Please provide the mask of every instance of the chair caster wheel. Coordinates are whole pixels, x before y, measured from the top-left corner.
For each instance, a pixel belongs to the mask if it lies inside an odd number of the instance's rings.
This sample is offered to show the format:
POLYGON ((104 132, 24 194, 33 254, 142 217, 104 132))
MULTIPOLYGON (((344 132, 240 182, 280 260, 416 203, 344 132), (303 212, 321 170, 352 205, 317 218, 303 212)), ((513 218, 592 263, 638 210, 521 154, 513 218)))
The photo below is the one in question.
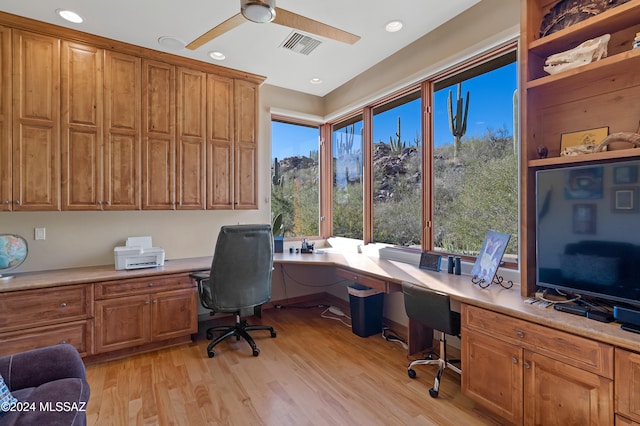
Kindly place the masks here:
POLYGON ((276 337, 276 333, 275 331, 271 331, 270 335, 271 335, 272 338, 275 338, 276 337))
POLYGON ((212 351, 208 351, 207 353, 209 358, 213 358, 215 356, 215 352, 211 350, 212 351))
POLYGON ((207 340, 213 340, 213 333, 212 333, 209 331, 207 331, 207 340))
POLYGON ((408 369, 407 373, 408 373, 409 378, 414 379, 416 377, 416 373, 415 370, 411 369, 408 369))
POLYGON ((433 388, 431 388, 430 390, 429 388, 429 393, 432 398, 437 398, 439 392, 433 388))
POLYGON ((260 350, 257 348, 253 349, 253 353, 252 351, 254 357, 256 357, 260 354, 260 350))

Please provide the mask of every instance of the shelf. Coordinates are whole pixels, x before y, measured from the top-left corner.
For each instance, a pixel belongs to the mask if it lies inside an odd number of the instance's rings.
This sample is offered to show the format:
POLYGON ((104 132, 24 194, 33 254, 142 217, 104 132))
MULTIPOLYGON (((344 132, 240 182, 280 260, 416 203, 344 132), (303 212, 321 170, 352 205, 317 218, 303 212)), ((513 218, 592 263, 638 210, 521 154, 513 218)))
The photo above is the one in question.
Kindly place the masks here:
POLYGON ((581 83, 587 84, 590 82, 598 81, 609 77, 618 73, 611 72, 617 66, 624 66, 625 71, 632 72, 640 68, 640 49, 633 49, 605 58, 601 60, 556 74, 546 76, 527 82, 525 87, 529 90, 542 87, 547 88, 552 88, 555 84, 559 84, 566 80, 576 78, 580 78, 581 83))
POLYGON ((613 8, 592 17, 544 37, 531 41, 528 47, 529 52, 542 57, 546 57, 552 54, 567 50, 567 45, 572 47, 592 38, 600 36, 607 33, 614 33, 620 30, 640 24, 640 0, 633 0, 613 8))
POLYGON ((632 148, 629 149, 609 151, 573 156, 555 157, 540 159, 528 160, 528 167, 537 167, 560 166, 609 160, 623 159, 636 157, 640 157, 640 148, 632 148))

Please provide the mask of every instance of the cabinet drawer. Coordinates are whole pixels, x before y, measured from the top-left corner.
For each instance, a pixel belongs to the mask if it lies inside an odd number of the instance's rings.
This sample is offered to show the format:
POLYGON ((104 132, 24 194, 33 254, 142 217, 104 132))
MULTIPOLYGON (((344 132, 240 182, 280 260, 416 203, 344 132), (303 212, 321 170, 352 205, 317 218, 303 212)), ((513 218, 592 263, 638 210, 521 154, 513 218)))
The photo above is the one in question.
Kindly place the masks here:
POLYGON ((158 276, 103 282, 95 283, 95 299, 104 299, 139 294, 146 294, 159 291, 193 287, 195 284, 190 278, 188 274, 178 274, 166 276, 158 276))
POLYGON ((613 380, 613 346, 609 345, 529 322, 473 306, 463 305, 462 314, 463 327, 494 335, 503 340, 518 344, 524 348, 549 356, 566 363, 613 380))
POLYGON ((348 269, 336 268, 336 274, 340 277, 363 285, 378 290, 388 293, 388 285, 386 281, 366 275, 354 272, 348 269))
POLYGON ((8 331, 50 324, 90 318, 93 316, 92 306, 93 298, 92 292, 93 286, 89 285, 80 285, 64 286, 46 289, 29 290, 3 293, 0 299, 0 331, 8 331))
POLYGON ((0 356, 7 355, 46 346, 54 345, 62 343, 68 343, 72 345, 77 349, 82 357, 91 353, 92 331, 93 329, 92 320, 80 321, 50 326, 40 327, 19 331, 7 333, 0 335, 0 356))

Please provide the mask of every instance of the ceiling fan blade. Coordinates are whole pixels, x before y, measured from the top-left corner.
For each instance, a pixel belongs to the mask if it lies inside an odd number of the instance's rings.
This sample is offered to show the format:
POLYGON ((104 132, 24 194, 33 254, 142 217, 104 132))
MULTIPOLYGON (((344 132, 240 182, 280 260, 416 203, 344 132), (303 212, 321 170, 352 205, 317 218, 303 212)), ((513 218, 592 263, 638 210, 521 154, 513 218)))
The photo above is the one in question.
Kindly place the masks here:
POLYGON ((361 37, 334 27, 294 13, 281 8, 276 8, 276 17, 272 22, 306 32, 349 44, 355 44, 361 37))
POLYGON ((210 30, 194 40, 185 47, 191 50, 195 50, 206 43, 223 34, 235 28, 246 21, 244 17, 240 12, 210 30))

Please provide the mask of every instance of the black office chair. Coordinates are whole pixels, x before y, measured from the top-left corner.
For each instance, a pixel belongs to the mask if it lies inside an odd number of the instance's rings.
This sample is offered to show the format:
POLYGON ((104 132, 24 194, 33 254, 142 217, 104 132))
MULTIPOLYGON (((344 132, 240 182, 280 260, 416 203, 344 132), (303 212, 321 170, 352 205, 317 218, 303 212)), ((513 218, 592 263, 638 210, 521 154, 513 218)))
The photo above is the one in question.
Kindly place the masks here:
POLYGON ((228 337, 235 336, 237 340, 244 338, 251 347, 253 356, 258 356, 260 352, 248 331, 257 330, 269 330, 271 337, 277 337, 273 327, 265 325, 250 325, 241 318, 259 313, 261 305, 270 300, 272 283, 273 255, 273 240, 271 225, 237 225, 222 227, 218 236, 210 272, 190 274, 198 283, 199 296, 202 306, 212 311, 211 315, 218 313, 231 313, 235 315, 235 324, 231 326, 218 326, 210 328, 206 331, 207 338, 213 341, 208 345, 207 353, 210 358, 216 356, 213 347, 228 337), (214 339, 213 332, 222 332, 214 339))
POLYGON ((434 385, 429 391, 430 396, 434 398, 438 397, 441 376, 445 368, 449 368, 461 375, 461 369, 453 364, 461 361, 447 358, 446 350, 446 335, 455 336, 460 336, 460 314, 451 310, 450 305, 450 299, 448 294, 432 290, 425 287, 403 282, 402 286, 404 297, 405 310, 408 317, 440 332, 439 359, 428 358, 412 361, 408 367, 408 376, 412 379, 416 377, 416 371, 412 368, 416 365, 431 364, 438 364, 439 368, 435 378, 434 385))

